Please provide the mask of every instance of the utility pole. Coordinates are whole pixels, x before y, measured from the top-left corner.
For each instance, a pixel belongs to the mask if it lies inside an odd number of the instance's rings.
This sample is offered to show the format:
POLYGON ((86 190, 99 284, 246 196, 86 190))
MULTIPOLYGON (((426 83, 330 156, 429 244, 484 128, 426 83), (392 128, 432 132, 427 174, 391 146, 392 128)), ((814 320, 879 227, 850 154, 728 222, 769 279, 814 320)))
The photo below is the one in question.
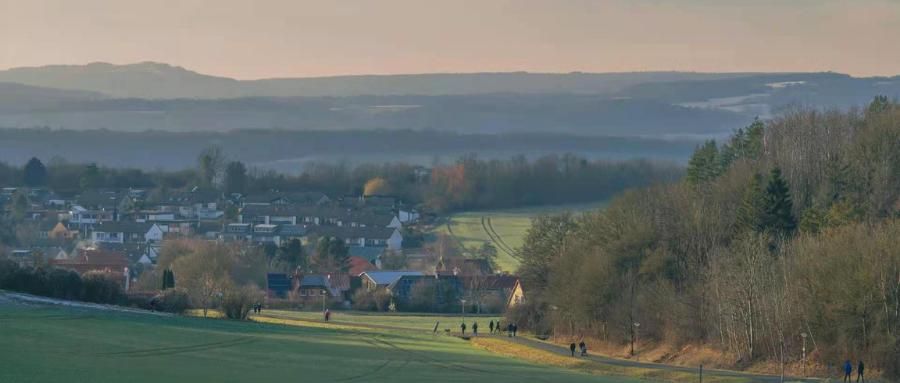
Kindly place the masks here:
POLYGON ((461 309, 462 321, 464 324, 465 320, 465 306, 466 300, 464 299, 460 299, 461 305, 461 309))
POLYGON ((784 343, 783 338, 780 342, 781 350, 781 369, 780 382, 783 383, 784 381, 785 366, 785 362, 784 357, 785 357, 784 348, 784 343))
POLYGON ((803 372, 803 376, 805 377, 807 376, 806 367, 807 369, 806 354, 806 342, 807 334, 808 333, 805 332, 801 333, 802 343, 802 352, 803 372))
POLYGON ((631 350, 630 352, 633 357, 635 354, 635 342, 637 337, 637 333, 639 329, 640 323, 638 322, 634 322, 632 323, 631 340, 631 350))

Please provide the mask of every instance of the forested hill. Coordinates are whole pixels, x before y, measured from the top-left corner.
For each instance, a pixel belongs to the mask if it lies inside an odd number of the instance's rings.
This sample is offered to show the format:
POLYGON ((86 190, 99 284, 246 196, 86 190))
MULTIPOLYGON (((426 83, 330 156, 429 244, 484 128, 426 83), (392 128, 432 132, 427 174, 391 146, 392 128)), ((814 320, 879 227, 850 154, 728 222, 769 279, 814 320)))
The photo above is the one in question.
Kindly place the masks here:
POLYGON ((521 273, 530 298, 513 316, 536 331, 570 332, 617 344, 626 344, 635 333, 634 323, 639 323, 642 344, 665 343, 677 349, 689 343, 720 349, 724 365, 741 368, 785 358, 788 363, 799 363, 803 334, 807 334, 811 366, 839 365, 844 359, 857 359, 895 379, 900 377, 900 216, 900 105, 879 97, 862 111, 826 112, 798 108, 767 122, 758 122, 738 131, 726 142, 709 142, 694 153, 683 182, 627 192, 602 211, 582 216, 543 217, 534 223, 523 246, 521 273))

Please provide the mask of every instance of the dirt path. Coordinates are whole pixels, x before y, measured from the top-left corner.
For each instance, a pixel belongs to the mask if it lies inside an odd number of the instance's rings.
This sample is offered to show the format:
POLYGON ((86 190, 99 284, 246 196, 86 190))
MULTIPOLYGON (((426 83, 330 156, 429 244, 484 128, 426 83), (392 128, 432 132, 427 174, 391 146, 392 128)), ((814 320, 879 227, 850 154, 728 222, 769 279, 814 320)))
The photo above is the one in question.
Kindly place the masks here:
MULTIPOLYGON (((699 368, 628 360, 589 354, 586 358, 594 362, 620 367, 633 368, 654 369, 679 372, 683 372, 695 374, 699 377, 699 368)), ((755 382, 777 383, 781 381, 780 376, 748 373, 736 371, 708 369, 703 369, 703 376, 729 377, 749 379, 755 382)), ((514 337, 512 338, 504 338, 513 342, 533 348, 551 352, 565 356, 570 356, 570 350, 564 347, 548 343, 522 337, 514 337)), ((822 380, 812 378, 808 379, 789 377, 785 376, 785 382, 818 382, 822 380)))

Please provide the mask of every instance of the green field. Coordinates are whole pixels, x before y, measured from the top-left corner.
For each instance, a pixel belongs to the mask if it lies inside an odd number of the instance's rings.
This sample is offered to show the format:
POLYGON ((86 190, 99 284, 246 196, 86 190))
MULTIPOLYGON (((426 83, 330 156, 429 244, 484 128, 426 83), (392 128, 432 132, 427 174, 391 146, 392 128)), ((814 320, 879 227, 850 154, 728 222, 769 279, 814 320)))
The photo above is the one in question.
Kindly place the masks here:
POLYGON ((589 204, 560 205, 515 209, 465 212, 453 214, 447 217, 442 224, 435 226, 434 231, 447 234, 453 238, 468 252, 474 252, 486 242, 492 243, 498 250, 498 264, 503 271, 514 271, 518 265, 516 254, 517 250, 521 247, 532 218, 542 214, 549 214, 567 212, 579 212, 601 208, 606 203, 591 203, 589 204))
MULTIPOLYGON (((471 382, 480 381, 503 382, 618 382, 624 379, 596 376, 500 356, 474 347, 462 339, 425 332, 382 329, 303 327, 185 317, 167 317, 87 309, 23 305, 0 301, 0 382, 379 382, 471 382)), ((413 327, 426 323, 425 317, 406 318, 413 327)))

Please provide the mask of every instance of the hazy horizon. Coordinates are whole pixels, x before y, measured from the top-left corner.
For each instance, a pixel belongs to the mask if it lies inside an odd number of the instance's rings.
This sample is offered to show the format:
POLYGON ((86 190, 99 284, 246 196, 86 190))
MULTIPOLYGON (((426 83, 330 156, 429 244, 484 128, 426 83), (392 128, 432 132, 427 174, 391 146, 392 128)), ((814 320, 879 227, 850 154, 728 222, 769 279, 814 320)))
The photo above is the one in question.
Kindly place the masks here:
POLYGON ((838 72, 860 77, 900 74, 900 50, 891 49, 900 33, 900 0, 844 1, 721 1, 687 0, 677 3, 657 1, 491 1, 429 2, 406 0, 348 3, 273 0, 251 4, 235 1, 199 1, 160 2, 88 0, 76 3, 59 0, 28 1, 0 0, 0 69, 53 65, 79 65, 94 62, 124 64, 151 61, 171 64, 202 73, 239 79, 435 73, 527 72, 539 73, 684 71, 691 72, 838 72))

